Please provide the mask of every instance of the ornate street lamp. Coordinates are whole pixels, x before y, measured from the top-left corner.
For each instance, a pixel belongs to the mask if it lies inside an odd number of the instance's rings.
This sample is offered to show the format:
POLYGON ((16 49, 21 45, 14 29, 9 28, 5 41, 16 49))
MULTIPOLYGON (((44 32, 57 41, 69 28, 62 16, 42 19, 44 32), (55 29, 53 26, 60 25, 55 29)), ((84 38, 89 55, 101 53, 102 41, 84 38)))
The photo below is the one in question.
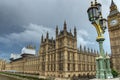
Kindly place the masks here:
POLYGON ((96 58, 96 78, 103 79, 113 78, 110 67, 110 58, 109 60, 108 56, 105 55, 103 47, 103 42, 105 39, 103 35, 105 33, 106 27, 106 19, 102 17, 102 12, 101 7, 102 5, 95 0, 95 1, 94 5, 92 1, 91 4, 91 6, 89 7, 87 11, 89 19, 89 20, 91 23, 92 24, 93 24, 96 29, 98 36, 96 40, 99 44, 100 53, 99 57, 96 58))

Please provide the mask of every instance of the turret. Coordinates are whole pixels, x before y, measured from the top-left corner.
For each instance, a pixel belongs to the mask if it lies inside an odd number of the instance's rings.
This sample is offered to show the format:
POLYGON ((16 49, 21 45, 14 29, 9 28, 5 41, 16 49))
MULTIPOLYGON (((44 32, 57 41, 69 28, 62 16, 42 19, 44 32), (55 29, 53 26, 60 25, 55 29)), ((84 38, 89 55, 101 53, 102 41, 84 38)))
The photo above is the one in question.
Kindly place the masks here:
POLYGON ((76 27, 74 27, 74 36, 75 38, 77 34, 76 30, 76 27))
POLYGON ((86 47, 84 45, 84 52, 86 52, 86 47))
POLYGON ((53 44, 54 42, 53 37, 51 38, 52 42, 53 44))
POLYGON ((43 35, 42 33, 41 40, 41 44, 43 41, 43 35))
POLYGON ((46 38, 47 39, 49 39, 49 33, 47 31, 46 38))
POLYGON ((67 25, 65 20, 64 23, 64 31, 67 31, 67 25))
POLYGON ((88 53, 90 53, 90 49, 88 47, 88 53))
POLYGON ((80 51, 82 51, 82 46, 80 44, 80 51))
POLYGON ((91 53, 93 53, 93 49, 91 49, 91 53))
POLYGON ((56 38, 58 35, 58 26, 56 26, 56 38))

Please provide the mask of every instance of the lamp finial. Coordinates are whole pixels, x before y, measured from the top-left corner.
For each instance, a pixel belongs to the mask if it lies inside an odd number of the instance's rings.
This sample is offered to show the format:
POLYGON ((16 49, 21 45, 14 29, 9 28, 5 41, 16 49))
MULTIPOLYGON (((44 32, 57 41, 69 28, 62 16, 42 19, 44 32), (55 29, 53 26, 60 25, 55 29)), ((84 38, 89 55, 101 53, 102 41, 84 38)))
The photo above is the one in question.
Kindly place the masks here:
POLYGON ((91 6, 93 6, 93 1, 91 1, 91 6))

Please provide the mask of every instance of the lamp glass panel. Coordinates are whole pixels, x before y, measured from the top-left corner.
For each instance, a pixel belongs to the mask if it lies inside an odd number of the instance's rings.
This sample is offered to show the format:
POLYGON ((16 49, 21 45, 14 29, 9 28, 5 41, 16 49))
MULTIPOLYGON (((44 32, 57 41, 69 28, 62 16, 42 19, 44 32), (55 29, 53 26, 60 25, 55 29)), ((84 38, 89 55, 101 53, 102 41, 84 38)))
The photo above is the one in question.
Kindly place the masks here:
POLYGON ((103 19, 103 27, 106 27, 106 21, 107 20, 103 19))
POLYGON ((88 12, 87 10, 89 21, 91 16, 90 14, 90 10, 88 8, 88 12))
POLYGON ((95 7, 94 6, 93 11, 94 19, 96 19, 98 15, 97 14, 97 8, 95 7))
POLYGON ((98 9, 98 13, 99 12, 103 11, 101 9, 101 4, 99 3, 96 5, 98 9))
POLYGON ((103 19, 101 19, 100 22, 101 27, 103 27, 103 19))
POLYGON ((92 8, 89 8, 88 11, 88 15, 90 22, 93 18, 93 15, 92 8))
POLYGON ((93 20, 93 16, 94 18, 93 13, 93 9, 91 7, 90 12, 90 17, 91 15, 90 19, 93 20))
POLYGON ((88 17, 90 20, 90 13, 88 9, 87 14, 88 12, 88 17))

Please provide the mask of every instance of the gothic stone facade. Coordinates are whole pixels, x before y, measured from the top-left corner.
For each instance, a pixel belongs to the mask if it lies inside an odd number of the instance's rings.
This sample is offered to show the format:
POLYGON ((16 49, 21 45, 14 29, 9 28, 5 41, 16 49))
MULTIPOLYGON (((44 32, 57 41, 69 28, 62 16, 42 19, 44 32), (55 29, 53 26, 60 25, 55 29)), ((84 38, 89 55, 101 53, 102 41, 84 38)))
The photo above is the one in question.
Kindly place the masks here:
POLYGON ((39 51, 39 55, 38 56, 25 54, 20 58, 13 60, 12 59, 10 63, 6 63, 5 65, 5 69, 6 71, 10 71, 12 70, 17 72, 33 74, 38 74, 41 76, 39 77, 46 78, 51 77, 60 78, 60 80, 63 78, 65 79, 66 78, 83 77, 88 77, 95 76, 96 70, 96 64, 95 60, 98 55, 98 51, 95 51, 95 50, 80 46, 79 50, 77 47, 77 32, 75 27, 74 30, 74 36, 70 29, 70 32, 67 31, 67 25, 65 21, 64 24, 63 30, 59 31, 57 26, 56 29, 56 37, 54 40, 53 38, 49 39, 49 33, 46 34, 46 38, 41 37, 41 42, 39 51))
POLYGON ((0 60, 0 71, 4 71, 5 69, 5 65, 6 61, 1 59, 0 60))
POLYGON ((110 8, 110 13, 108 17, 108 26, 110 38, 111 49, 112 53, 112 65, 113 69, 114 69, 120 72, 120 13, 117 8, 117 7, 113 1, 113 0, 112 1, 110 8))
POLYGON ((36 74, 39 74, 39 64, 40 66, 39 61, 40 61, 39 56, 29 55, 25 55, 24 57, 13 60, 9 63, 6 63, 5 68, 6 71, 10 71, 15 72, 13 71, 21 73, 36 74))
POLYGON ((96 64, 95 60, 97 55, 98 57, 98 52, 94 50, 86 49, 86 47, 85 46, 83 50, 81 46, 80 45, 80 49, 77 49, 77 35, 76 28, 74 28, 74 36, 71 31, 71 29, 69 33, 67 30, 67 25, 65 21, 63 26, 63 28, 64 29, 59 32, 58 27, 57 25, 56 30, 56 37, 54 40, 53 38, 49 39, 49 34, 47 31, 46 38, 45 37, 44 39, 42 34, 40 47, 39 51, 40 59, 40 77, 51 77, 66 78, 70 78, 76 76, 80 77, 81 76, 94 76, 96 72, 96 64))

